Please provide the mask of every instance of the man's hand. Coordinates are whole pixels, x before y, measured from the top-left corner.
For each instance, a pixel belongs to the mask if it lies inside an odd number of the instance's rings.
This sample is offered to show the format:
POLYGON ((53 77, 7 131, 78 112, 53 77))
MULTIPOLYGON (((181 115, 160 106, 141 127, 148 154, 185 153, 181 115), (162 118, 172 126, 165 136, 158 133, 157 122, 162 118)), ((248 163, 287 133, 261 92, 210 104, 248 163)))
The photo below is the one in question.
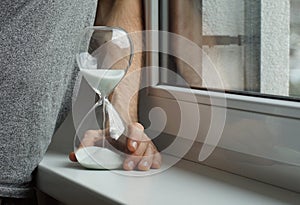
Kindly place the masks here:
POLYGON ((161 156, 152 142, 144 132, 144 128, 141 124, 137 123, 134 123, 128 127, 128 132, 127 147, 131 154, 127 156, 123 164, 123 168, 126 170, 131 170, 136 168, 140 170, 148 170, 151 168, 156 168, 154 169, 160 168, 161 164, 161 156))
MULTIPOLYGON (((156 169, 160 168, 162 160, 160 154, 157 150, 155 146, 149 138, 144 132, 144 127, 139 123, 134 123, 128 126, 128 137, 126 140, 126 146, 118 145, 114 145, 118 147, 123 147, 124 150, 119 150, 125 152, 123 153, 128 153, 126 158, 124 161, 123 166, 124 170, 132 170, 136 169, 140 170, 145 171, 149 170, 151 168, 156 169)), ((81 143, 81 147, 92 146, 97 146, 98 142, 102 139, 101 135, 101 131, 97 130, 90 130, 87 131, 83 140, 81 143)), ((77 163, 77 160, 74 152, 71 152, 69 155, 70 160, 77 163)))

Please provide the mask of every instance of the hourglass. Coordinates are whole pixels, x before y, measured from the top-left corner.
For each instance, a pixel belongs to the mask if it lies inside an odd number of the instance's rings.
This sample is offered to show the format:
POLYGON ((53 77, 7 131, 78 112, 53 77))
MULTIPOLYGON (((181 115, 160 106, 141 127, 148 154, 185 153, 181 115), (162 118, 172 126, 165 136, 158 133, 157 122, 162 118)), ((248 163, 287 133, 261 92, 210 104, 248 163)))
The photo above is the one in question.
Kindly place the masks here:
POLYGON ((118 84, 125 75, 132 62, 133 52, 133 44, 127 32, 120 28, 101 26, 89 27, 85 29, 83 34, 80 39, 78 52, 76 55, 76 61, 81 74, 95 92, 98 99, 94 106, 84 116, 76 129, 76 134, 74 140, 74 152, 79 163, 86 168, 97 169, 116 169, 121 167, 123 162, 124 153, 117 141, 123 136, 126 131, 126 127, 121 117, 110 102, 108 98, 118 84))

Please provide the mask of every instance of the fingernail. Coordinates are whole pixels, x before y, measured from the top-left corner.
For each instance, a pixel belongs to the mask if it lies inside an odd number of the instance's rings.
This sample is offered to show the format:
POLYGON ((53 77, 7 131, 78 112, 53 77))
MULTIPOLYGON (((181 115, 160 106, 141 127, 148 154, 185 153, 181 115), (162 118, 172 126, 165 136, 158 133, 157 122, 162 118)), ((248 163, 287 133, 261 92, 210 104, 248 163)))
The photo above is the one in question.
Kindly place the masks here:
POLYGON ((149 165, 148 161, 145 161, 142 163, 144 167, 148 167, 149 165))
POLYGON ((133 140, 132 145, 134 148, 135 150, 137 147, 137 143, 138 142, 134 141, 133 140))
POLYGON ((129 161, 127 164, 127 166, 131 169, 135 168, 134 167, 134 162, 133 161, 129 161))
POLYGON ((161 164, 157 161, 156 160, 152 162, 152 168, 153 168, 157 169, 161 167, 161 164))
POLYGON ((142 124, 138 123, 134 123, 134 126, 137 126, 135 127, 141 130, 144 130, 144 128, 142 124))

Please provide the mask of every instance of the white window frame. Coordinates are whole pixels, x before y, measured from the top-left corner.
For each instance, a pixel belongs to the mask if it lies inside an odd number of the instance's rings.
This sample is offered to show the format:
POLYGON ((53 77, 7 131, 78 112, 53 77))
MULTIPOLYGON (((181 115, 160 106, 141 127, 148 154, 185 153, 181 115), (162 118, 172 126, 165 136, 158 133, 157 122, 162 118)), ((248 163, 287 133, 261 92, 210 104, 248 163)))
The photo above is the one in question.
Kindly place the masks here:
MULTIPOLYGON (((201 163, 278 186, 295 191, 300 192, 300 159, 298 154, 300 153, 300 138, 299 134, 300 126, 300 103, 292 101, 274 99, 231 94, 199 90, 193 90, 193 95, 196 96, 197 102, 190 102, 190 89, 163 85, 159 85, 159 72, 152 71, 147 73, 147 79, 152 85, 140 96, 142 103, 140 103, 140 119, 142 123, 147 120, 149 110, 145 109, 151 107, 161 107, 167 113, 175 112, 172 103, 175 99, 164 94, 167 92, 171 92, 176 94, 176 100, 180 102, 182 111, 188 113, 190 108, 191 103, 198 106, 200 112, 201 120, 199 127, 200 131, 195 143, 185 157, 186 159, 201 163), (225 110, 226 114, 226 121, 224 130, 221 140, 211 156, 203 162, 199 162, 198 157, 200 150, 205 138, 202 134, 206 132, 211 123, 210 119, 205 119, 205 115, 212 107, 225 110), (226 106, 222 107, 218 100, 225 96, 226 98, 226 106), (212 104, 210 99, 214 99, 212 104)), ((146 30, 158 30, 158 8, 158 0, 144 0, 145 7, 146 25, 146 30)), ((154 53, 148 53, 146 59, 147 66, 158 66, 158 54, 154 53)), ((163 134, 170 136, 176 136, 176 126, 171 123, 167 124, 163 134)), ((156 49, 159 45, 158 36, 148 36, 148 46, 156 49)), ((199 116, 190 115, 181 121, 194 122, 199 116)), ((164 137, 162 141, 168 141, 168 137, 164 137)), ((184 139, 186 136, 179 136, 184 139)), ((187 136, 185 140, 189 140, 187 136)))

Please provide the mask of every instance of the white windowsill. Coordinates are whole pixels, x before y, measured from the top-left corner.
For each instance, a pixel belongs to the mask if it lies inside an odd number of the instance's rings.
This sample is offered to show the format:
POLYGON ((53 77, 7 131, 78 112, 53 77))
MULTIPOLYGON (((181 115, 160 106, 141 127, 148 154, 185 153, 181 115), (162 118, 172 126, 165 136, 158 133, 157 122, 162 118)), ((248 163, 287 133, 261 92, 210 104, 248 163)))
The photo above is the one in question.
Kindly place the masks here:
POLYGON ((269 185, 212 168, 199 164, 184 160, 181 161, 171 168, 161 173, 145 177, 128 177, 108 171, 103 171, 89 170, 82 168, 79 164, 70 162, 68 158, 68 153, 72 148, 74 133, 71 116, 68 117, 53 138, 52 142, 47 153, 42 161, 39 165, 36 178, 36 187, 45 193, 66 204, 79 205, 87 204, 91 205, 96 204, 196 204, 231 204, 229 205, 241 204, 245 205, 249 204, 299 204, 300 198, 300 194, 269 185))
POLYGON ((115 204, 200 204, 256 204, 297 204, 300 200, 300 194, 298 194, 249 179, 231 174, 215 169, 188 161, 182 160, 173 167, 162 173, 144 177, 127 177, 108 171, 99 171, 82 169, 78 164, 69 162, 68 157, 64 154, 60 153, 48 152, 45 157, 38 167, 37 186, 40 190, 67 204, 98 204, 102 203, 115 204))

